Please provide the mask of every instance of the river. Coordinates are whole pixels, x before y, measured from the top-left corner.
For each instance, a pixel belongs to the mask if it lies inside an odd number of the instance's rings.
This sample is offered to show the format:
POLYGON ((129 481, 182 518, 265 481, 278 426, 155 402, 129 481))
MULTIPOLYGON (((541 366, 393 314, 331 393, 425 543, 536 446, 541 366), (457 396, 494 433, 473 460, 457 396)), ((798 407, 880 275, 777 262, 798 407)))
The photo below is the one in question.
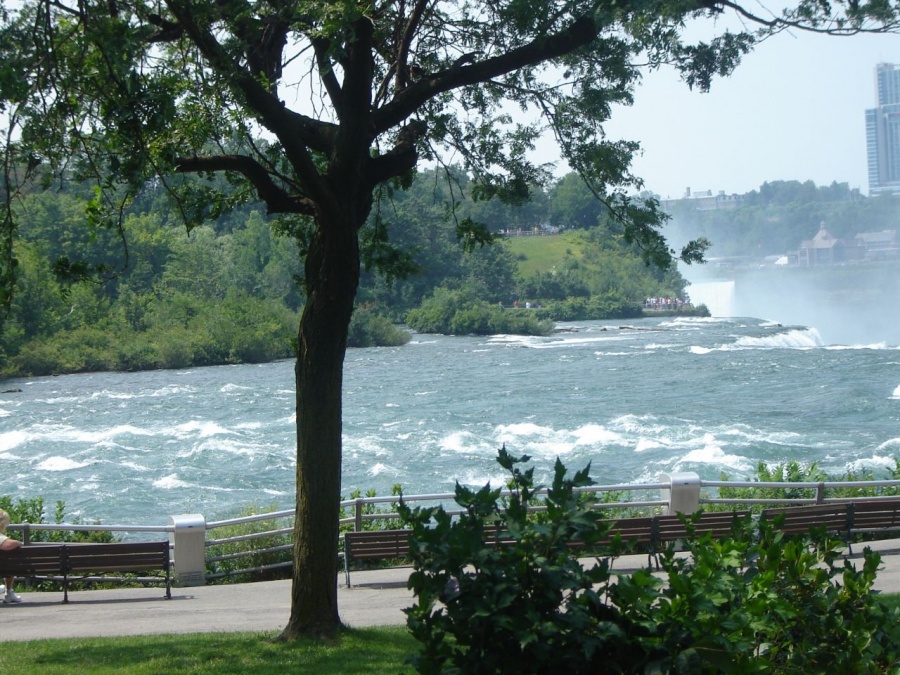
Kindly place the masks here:
MULTIPOLYGON (((456 481, 475 486, 504 480, 495 459, 498 446, 534 457, 538 475, 546 479, 557 456, 573 469, 592 463, 592 475, 601 483, 653 482, 661 472, 694 470, 707 479, 751 477, 758 462, 813 461, 830 473, 869 468, 881 476, 900 454, 900 350, 895 343, 827 344, 814 326, 781 324, 759 319, 726 317, 709 319, 658 319, 560 324, 552 337, 455 337, 417 335, 404 347, 349 350, 345 365, 343 494, 374 489, 381 496, 400 483, 407 494, 451 491, 456 481)), ((248 505, 292 508, 294 487, 294 404, 292 362, 135 373, 98 373, 5 381, 0 399, 0 495, 66 502, 68 518, 124 524, 165 524, 169 515, 200 512, 210 519, 229 518, 248 505)))

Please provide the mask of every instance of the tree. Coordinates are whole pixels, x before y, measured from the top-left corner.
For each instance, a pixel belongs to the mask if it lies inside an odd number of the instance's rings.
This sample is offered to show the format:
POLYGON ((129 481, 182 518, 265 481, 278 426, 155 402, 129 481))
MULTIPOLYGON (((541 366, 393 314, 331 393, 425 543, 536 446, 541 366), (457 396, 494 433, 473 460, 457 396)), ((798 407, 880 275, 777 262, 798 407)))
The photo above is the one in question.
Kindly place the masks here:
MULTIPOLYGON (((621 222, 626 240, 639 243, 647 260, 666 267, 674 258, 659 230, 664 219, 656 203, 626 196, 642 184, 628 169, 637 144, 606 140, 602 127, 614 103, 628 103, 641 65, 674 64, 689 85, 706 91, 715 75, 727 75, 760 36, 792 27, 841 34, 898 28, 896 4, 801 0, 779 18, 756 17, 730 0, 655 0, 639 3, 497 0, 461 3, 420 0, 77 0, 19 0, 4 6, 0 23, 0 104, 6 119, 0 277, 6 295, 14 270, 13 246, 16 194, 68 178, 94 187, 87 209, 89 222, 127 239, 124 223, 130 201, 150 186, 175 196, 189 227, 240 202, 215 190, 217 174, 257 196, 304 248, 306 302, 299 326, 296 371, 297 441, 297 492, 292 609, 283 637, 334 632, 339 626, 336 566, 341 460, 342 368, 362 258, 379 267, 404 262, 388 239, 388 222, 383 220, 359 243, 376 195, 406 186, 420 161, 438 162, 454 155, 473 178, 472 197, 521 203, 548 172, 529 157, 536 139, 549 128, 568 162, 621 222), (707 42, 688 45, 680 37, 685 20, 729 9, 759 26, 761 34, 726 32, 707 42)), ((485 228, 461 219, 458 234, 474 246, 485 240, 485 228)), ((684 249, 683 258, 698 259, 703 246, 684 249)))

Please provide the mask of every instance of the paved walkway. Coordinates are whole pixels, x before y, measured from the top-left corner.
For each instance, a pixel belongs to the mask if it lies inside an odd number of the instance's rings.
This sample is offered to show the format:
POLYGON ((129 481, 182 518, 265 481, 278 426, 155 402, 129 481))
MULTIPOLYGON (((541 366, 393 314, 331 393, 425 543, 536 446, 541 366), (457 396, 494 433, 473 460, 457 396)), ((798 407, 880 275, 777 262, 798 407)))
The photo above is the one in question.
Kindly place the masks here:
MULTIPOLYGON (((127 635, 241 631, 274 632, 284 628, 289 616, 291 581, 270 581, 255 583, 173 589, 173 599, 167 600, 160 588, 69 591, 69 604, 62 604, 62 592, 36 593, 20 587, 23 603, 16 605, 0 605, 0 641, 17 641, 47 638, 94 637, 127 635)), ((406 588, 406 580, 410 571, 409 567, 351 572, 352 588, 344 586, 342 572, 339 579, 339 605, 343 622, 352 627, 405 624, 404 608, 411 605, 413 596, 406 588)), ((876 589, 885 592, 900 593, 900 540, 886 540, 869 544, 883 554, 883 563, 876 582, 876 589)), ((616 568, 623 572, 646 564, 646 556, 623 556, 617 563, 616 568)), ((850 560, 860 562, 859 555, 850 560)))

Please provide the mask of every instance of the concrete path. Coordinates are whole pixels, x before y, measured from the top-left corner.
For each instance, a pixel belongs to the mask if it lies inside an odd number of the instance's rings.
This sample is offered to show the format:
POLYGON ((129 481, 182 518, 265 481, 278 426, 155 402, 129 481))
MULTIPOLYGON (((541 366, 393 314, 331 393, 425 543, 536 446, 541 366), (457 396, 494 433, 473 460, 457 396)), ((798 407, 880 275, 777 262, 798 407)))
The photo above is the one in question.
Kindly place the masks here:
MULTIPOLYGON (((37 593, 20 586, 23 603, 16 605, 0 605, 0 641, 18 641, 49 638, 93 637, 152 634, 249 631, 254 632, 276 632, 284 627, 289 616, 291 581, 270 581, 233 585, 174 588, 172 600, 167 600, 160 588, 69 591, 69 604, 62 604, 62 592, 37 593)), ((351 589, 344 585, 342 572, 339 578, 339 606, 343 622, 352 627, 405 624, 404 608, 412 605, 413 595, 405 588, 410 567, 351 572, 351 589)), ((882 553, 883 561, 876 583, 876 590, 900 594, 900 539, 869 543, 872 548, 882 553)), ((616 567, 620 572, 646 565, 646 556, 624 556, 617 561, 616 567)), ((858 554, 850 561, 861 562, 858 554)))

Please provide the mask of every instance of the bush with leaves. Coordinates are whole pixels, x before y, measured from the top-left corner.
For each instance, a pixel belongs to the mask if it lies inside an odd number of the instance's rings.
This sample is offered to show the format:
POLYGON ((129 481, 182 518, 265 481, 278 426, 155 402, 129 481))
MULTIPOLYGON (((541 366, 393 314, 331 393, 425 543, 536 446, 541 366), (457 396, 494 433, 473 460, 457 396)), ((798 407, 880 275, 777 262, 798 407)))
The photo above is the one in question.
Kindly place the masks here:
MULTIPOLYGON (((20 498, 14 501, 12 497, 5 495, 0 495, 0 508, 8 512, 12 524, 28 523, 33 524, 46 524, 44 499, 40 497, 27 499, 20 498)), ((113 534, 108 531, 73 531, 62 529, 58 530, 33 530, 29 532, 29 542, 88 542, 105 543, 115 541, 113 534)), ((57 500, 54 512, 54 524, 60 525, 66 522, 65 513, 65 503, 57 500)), ((70 524, 83 524, 81 518, 74 518, 70 524)), ((94 521, 93 525, 100 525, 99 521, 94 521)))
MULTIPOLYGON (((289 578, 291 573, 292 554, 291 517, 276 519, 255 520, 224 526, 216 530, 217 543, 207 549, 206 574, 211 583, 235 583, 289 578)), ((250 505, 240 511, 238 518, 251 517, 277 511, 274 505, 266 508, 250 505)))
POLYGON ((548 519, 529 519, 527 509, 534 496, 533 470, 518 467, 529 458, 514 457, 501 448, 498 462, 512 473, 512 494, 504 505, 499 490, 457 488, 456 496, 465 513, 455 522, 442 508, 411 509, 401 504, 401 515, 413 528, 411 551, 415 568, 408 582, 417 600, 407 611, 407 625, 421 646, 412 660, 419 673, 565 672, 570 673, 712 673, 889 672, 900 664, 900 613, 876 602, 872 589, 880 556, 866 549, 860 570, 848 561, 839 564, 841 544, 823 538, 786 538, 775 529, 756 530, 750 519, 737 524, 732 538, 690 537, 684 542, 686 556, 670 548, 660 556, 661 575, 647 568, 614 578, 611 573, 617 550, 587 563, 573 556, 570 542, 580 542, 588 550, 607 533, 608 523, 575 494, 574 488, 591 483, 587 468, 569 478, 558 459, 546 501, 548 519), (492 527, 503 532, 503 545, 487 545, 492 527))
POLYGON ((497 461, 512 474, 510 497, 501 505, 500 492, 487 486, 475 492, 457 484, 456 499, 466 512, 455 522, 441 507, 413 510, 401 504, 401 517, 412 526, 411 551, 415 569, 408 582, 417 600, 407 611, 407 625, 421 646, 413 664, 422 673, 454 672, 477 673, 518 672, 610 672, 609 663, 648 664, 660 650, 649 644, 650 651, 634 637, 637 628, 603 598, 612 576, 606 559, 586 568, 571 553, 568 542, 581 541, 587 549, 604 536, 609 526, 573 489, 591 484, 586 468, 569 479, 559 459, 546 499, 547 518, 538 522, 528 517, 528 508, 534 497, 533 468, 522 470, 517 466, 530 458, 512 456, 503 447, 497 461), (486 547, 486 528, 498 527, 512 544, 486 547))

